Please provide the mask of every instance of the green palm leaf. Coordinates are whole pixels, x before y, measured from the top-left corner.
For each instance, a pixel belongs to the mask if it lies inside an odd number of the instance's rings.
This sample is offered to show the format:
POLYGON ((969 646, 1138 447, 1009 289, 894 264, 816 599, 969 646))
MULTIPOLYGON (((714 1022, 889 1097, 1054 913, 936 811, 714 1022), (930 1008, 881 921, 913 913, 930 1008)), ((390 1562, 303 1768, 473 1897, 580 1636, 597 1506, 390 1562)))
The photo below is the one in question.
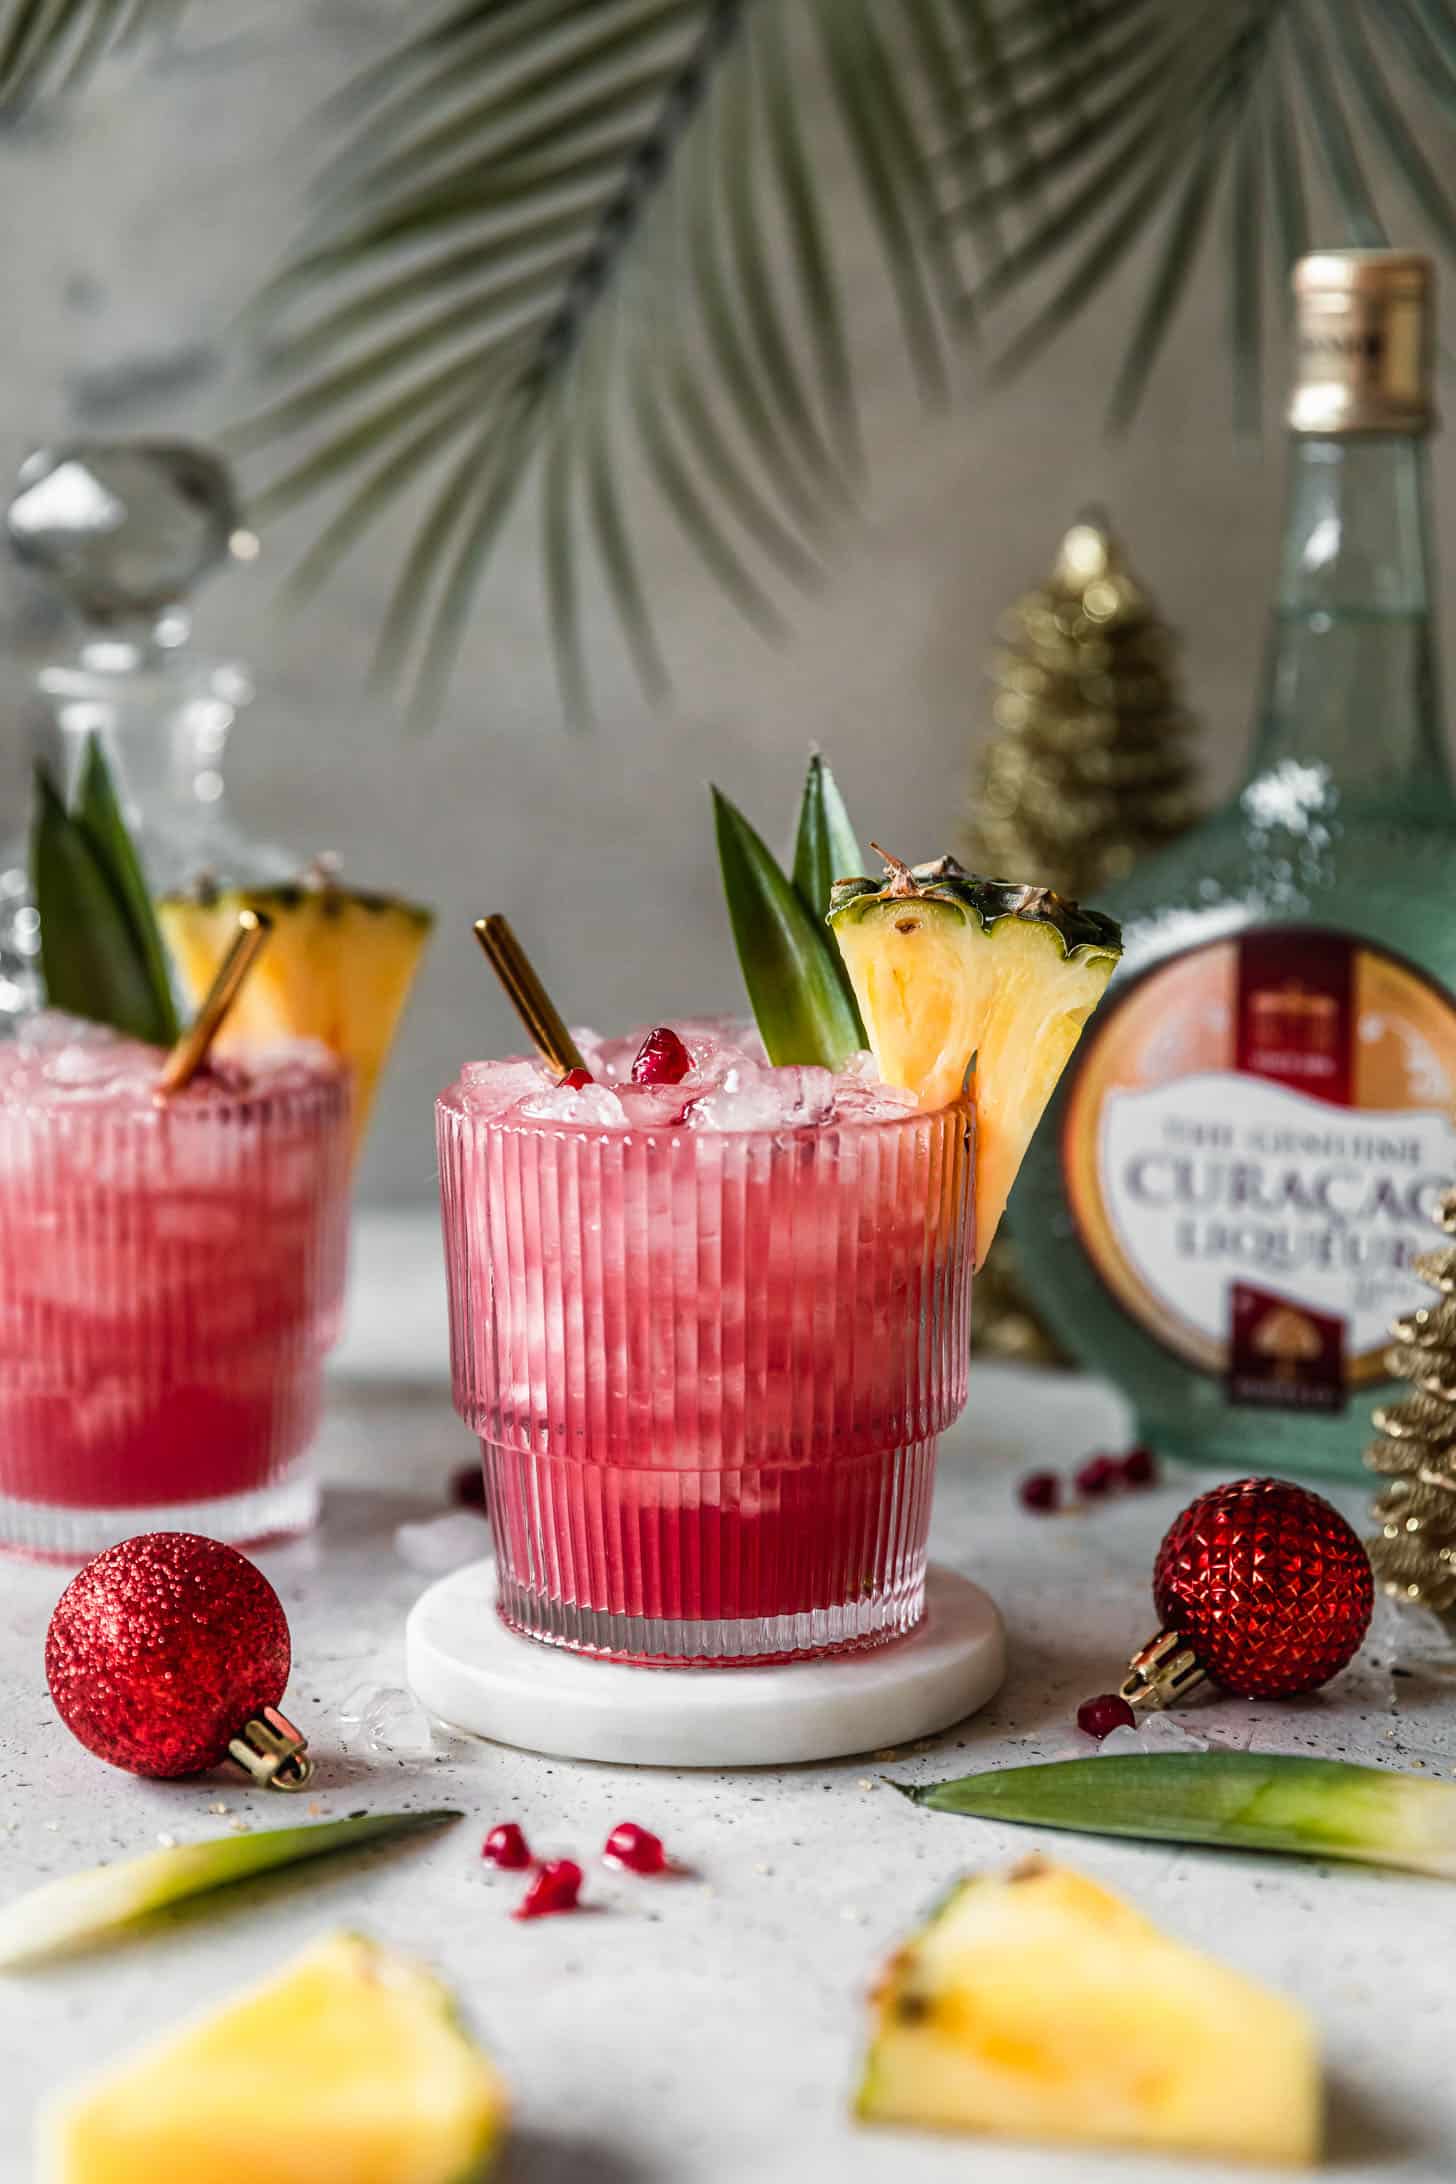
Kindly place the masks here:
MULTIPOLYGON (((1456 258, 1456 0, 612 0, 456 0, 334 95, 321 118, 330 145, 299 242, 259 303, 280 395, 234 435, 244 451, 274 451, 263 510, 333 496, 299 576, 310 587, 404 498, 418 503, 418 526, 381 625, 376 666, 426 720, 439 703, 497 544, 528 498, 537 501, 545 610, 569 714, 587 716, 592 675, 584 606, 604 593, 648 689, 668 679, 638 540, 644 496, 662 505, 703 567, 765 637, 785 632, 784 589, 817 583, 861 471, 843 197, 825 196, 824 168, 847 169, 923 393, 946 393, 957 330, 989 339, 999 371, 1022 369, 1104 295, 1111 277, 1136 258, 1148 266, 1110 403, 1113 424, 1131 424, 1205 254, 1222 237, 1236 422, 1259 421, 1269 265, 1282 275, 1310 242, 1376 244, 1399 215, 1456 258)), ((141 30, 174 22, 183 0, 0 0, 0 114, 63 88, 141 30)))
POLYGON ((973 261, 967 307, 982 330, 1003 324, 1017 297, 1033 281, 1053 280, 1026 323, 1001 338, 1001 370, 1019 370, 1102 296, 1112 272, 1151 243, 1150 270, 1109 406, 1113 425, 1130 424, 1225 204, 1229 339, 1238 425, 1257 426, 1260 405, 1266 250, 1283 273, 1309 245, 1380 246, 1392 231, 1383 196, 1399 192, 1422 226, 1416 237, 1456 259, 1456 194, 1446 180, 1456 148, 1456 7, 1451 0, 1203 0, 1194 8, 1149 7, 1135 0, 1099 19, 1100 0, 1080 0, 1081 30, 1068 7, 1010 5, 1018 33, 1003 41, 1001 98, 987 79, 975 85, 964 129, 944 142, 943 215, 973 261), (1013 120, 1022 145, 988 174, 987 160, 1013 120), (989 250, 981 232, 992 215, 1002 230, 989 250), (1084 56, 1079 78, 1068 78, 1079 45, 1084 56))
POLYGON ((332 101, 328 117, 347 139, 329 158, 306 230, 263 302, 281 396, 233 436, 240 449, 285 449, 262 493, 264 511, 326 492, 340 497, 302 571, 311 586, 401 497, 420 498, 420 524, 383 622, 375 666, 427 719, 439 702, 494 547, 525 495, 537 499, 546 615, 568 713, 584 718, 591 698, 582 609, 593 584, 611 601, 643 681, 658 690, 667 678, 636 542, 641 494, 655 495, 712 576, 765 635, 782 632, 782 583, 813 585, 834 530, 852 506, 860 453, 838 244, 802 111, 811 73, 852 170, 922 387, 944 391, 961 274, 937 209, 930 112, 952 125, 975 25, 996 0, 916 0, 909 21, 893 0, 471 0, 429 23, 332 101))
POLYGON ((180 16, 186 0, 0 0, 0 119, 12 118, 44 99, 74 89, 110 53, 152 33, 172 29, 180 16))

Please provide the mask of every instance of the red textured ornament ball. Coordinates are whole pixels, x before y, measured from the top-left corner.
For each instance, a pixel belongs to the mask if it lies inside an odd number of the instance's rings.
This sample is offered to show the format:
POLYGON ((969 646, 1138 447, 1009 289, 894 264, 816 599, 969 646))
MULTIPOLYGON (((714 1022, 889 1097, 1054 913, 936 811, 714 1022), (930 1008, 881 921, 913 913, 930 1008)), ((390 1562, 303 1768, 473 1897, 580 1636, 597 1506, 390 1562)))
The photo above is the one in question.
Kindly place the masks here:
POLYGON ((264 1576, 237 1550, 202 1536, 164 1532, 136 1536, 98 1555, 69 1584, 53 1612, 46 1640, 46 1675, 58 1711, 79 1742, 106 1762, 135 1774, 168 1778, 203 1772, 224 1760, 230 1740, 264 1707, 278 1705, 287 1684, 292 1656, 288 1624, 278 1597, 264 1576))
POLYGON ((1364 1638, 1373 1610, 1373 1582, 1368 1556, 1357 1534, 1341 1514, 1319 1495, 1288 1481, 1248 1478, 1220 1487, 1198 1498, 1177 1518, 1159 1549, 1154 1572, 1154 1597, 1160 1622, 1190 1644, 1207 1674, 1231 1693, 1246 1697, 1283 1697, 1314 1690, 1346 1667, 1364 1638))

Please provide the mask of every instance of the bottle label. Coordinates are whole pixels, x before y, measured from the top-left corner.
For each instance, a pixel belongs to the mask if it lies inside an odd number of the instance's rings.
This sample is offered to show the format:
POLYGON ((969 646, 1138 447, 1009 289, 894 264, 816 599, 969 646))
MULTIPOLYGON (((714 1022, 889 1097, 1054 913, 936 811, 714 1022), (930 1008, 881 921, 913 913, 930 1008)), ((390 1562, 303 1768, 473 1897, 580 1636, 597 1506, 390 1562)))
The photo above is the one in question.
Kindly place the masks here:
POLYGON ((1341 1410, 1351 1389, 1382 1378, 1391 1319, 1430 1299, 1412 1261, 1436 1244, 1430 1217, 1456 1174, 1456 999, 1410 964, 1343 932, 1269 927, 1193 949, 1133 981, 1086 1038, 1065 1109, 1062 1150, 1069 1203, 1083 1244, 1110 1293, 1136 1322, 1199 1372, 1222 1379, 1229 1402, 1308 1411, 1341 1410))

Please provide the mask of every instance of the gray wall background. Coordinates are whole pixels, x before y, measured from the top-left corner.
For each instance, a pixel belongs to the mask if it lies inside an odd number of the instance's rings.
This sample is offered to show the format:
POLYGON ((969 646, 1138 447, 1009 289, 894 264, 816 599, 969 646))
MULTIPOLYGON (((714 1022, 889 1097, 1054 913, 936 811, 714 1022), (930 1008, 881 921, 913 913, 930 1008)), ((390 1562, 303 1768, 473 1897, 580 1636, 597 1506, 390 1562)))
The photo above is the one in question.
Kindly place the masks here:
MULTIPOLYGON (((362 682, 369 647, 408 526, 397 521, 372 536, 303 620, 280 615, 275 590, 319 518, 311 511, 267 534, 261 561, 216 582, 198 619, 201 641, 252 661, 260 695, 237 731, 228 774, 234 815, 252 831, 308 850, 336 847, 360 882, 395 886, 438 905, 441 925, 382 1098, 362 1185, 374 1200, 424 1201, 434 1190, 429 1102, 463 1057, 510 1049, 514 1025, 469 937, 469 919, 492 906, 510 910, 569 1015, 608 1026, 737 1003, 740 991, 718 890, 704 783, 717 779, 776 840, 786 832, 809 743, 831 755, 861 828, 913 858, 950 846, 988 711, 985 665, 999 611, 1046 569, 1060 531, 1089 497, 1106 501, 1165 613, 1183 630, 1189 698, 1204 720, 1210 789, 1225 789, 1241 766, 1276 544, 1282 459, 1276 429, 1260 447, 1234 442, 1222 345, 1221 253, 1211 250, 1132 438, 1115 446, 1101 438, 1102 415, 1142 269, 1135 264, 1026 380, 989 394, 970 365, 954 408, 934 418, 919 409, 872 244, 849 210, 847 269, 872 471, 861 518, 844 529, 822 597, 799 605, 790 646, 766 648, 715 594, 664 524, 646 535, 655 606, 677 679, 676 701, 657 714, 639 696, 605 613, 594 617, 598 727, 587 737, 563 729, 538 606, 536 529, 530 507, 509 536, 477 613, 446 717, 428 739, 410 738, 362 682)), ((238 0, 225 11, 194 10, 194 27, 165 63, 114 62, 76 108, 0 137, 0 255, 5 297, 0 459, 7 477, 25 446, 61 431, 209 433, 260 405, 262 387, 230 322, 290 240, 322 146, 312 117, 345 69, 378 53, 408 14, 402 0, 238 0)), ((21 815, 22 755, 13 694, 0 715, 0 812, 7 833, 21 815)), ((1456 442, 1436 454, 1445 564, 1456 565, 1456 442)), ((11 612, 11 670, 22 632, 11 612)))

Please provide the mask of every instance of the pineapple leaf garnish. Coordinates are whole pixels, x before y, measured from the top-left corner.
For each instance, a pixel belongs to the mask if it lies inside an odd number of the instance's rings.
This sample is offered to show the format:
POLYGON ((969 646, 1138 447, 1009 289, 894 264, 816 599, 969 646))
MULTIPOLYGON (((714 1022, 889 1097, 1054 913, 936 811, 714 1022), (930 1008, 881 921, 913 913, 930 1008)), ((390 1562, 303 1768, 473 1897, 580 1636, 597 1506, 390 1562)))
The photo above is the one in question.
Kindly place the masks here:
POLYGON ((72 1952, 117 1928, 130 1925, 174 1903, 238 1883, 282 1867, 447 1824, 463 1817, 457 1810, 443 1809, 361 1815, 337 1821, 236 1834, 173 1846, 43 1883, 0 1909, 0 1969, 72 1952))
POLYGON ((148 973, 169 1027, 157 1043, 168 1044, 177 1037, 179 1027, 174 1009, 170 962, 148 885, 116 791, 115 784, 99 737, 88 738, 77 795, 77 813, 100 852, 134 931, 139 949, 146 960, 148 973))
POLYGON ((862 871, 864 858, 835 778, 819 751, 810 756, 798 817, 792 875, 794 887, 811 915, 820 922, 827 918, 835 881, 862 871))
POLYGON ((1092 1758, 990 1771, 924 1787, 898 1786, 912 1802, 936 1811, 1064 1830, 1372 1863, 1456 1879, 1456 1785, 1342 1761, 1221 1750, 1092 1758))
POLYGON ((775 1064, 816 1064, 837 1069, 863 1044, 858 1020, 835 961, 827 928, 808 909, 757 832, 730 801, 714 787, 712 794, 724 891, 745 986, 770 1061, 775 1064))
POLYGON ((155 1046, 172 1046, 179 1032, 165 953, 152 904, 100 744, 92 737, 84 754, 77 806, 69 811, 46 767, 36 768, 36 806, 31 848, 32 883, 41 926, 41 966, 50 1006, 104 1024, 155 1046))
MULTIPOLYGON (((793 886, 820 932, 824 934, 835 882, 862 869, 863 857, 835 777, 817 750, 810 758, 799 810, 792 871, 793 886)), ((861 1049, 867 1044, 847 967, 831 937, 826 950, 842 984, 857 1025, 857 1044, 861 1049)))

